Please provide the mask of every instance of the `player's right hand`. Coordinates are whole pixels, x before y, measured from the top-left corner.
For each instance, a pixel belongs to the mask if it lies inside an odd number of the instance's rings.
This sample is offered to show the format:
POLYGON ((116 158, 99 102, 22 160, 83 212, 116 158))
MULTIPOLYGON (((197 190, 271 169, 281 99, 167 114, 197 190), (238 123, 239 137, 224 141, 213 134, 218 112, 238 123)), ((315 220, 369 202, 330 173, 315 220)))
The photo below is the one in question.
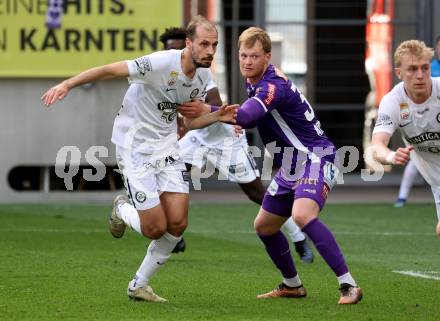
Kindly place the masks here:
POLYGON ((69 88, 65 82, 63 82, 51 88, 42 95, 41 99, 43 103, 45 106, 49 106, 56 102, 57 101, 63 99, 68 93, 70 89, 69 88))
POLYGON ((393 163, 397 165, 406 165, 410 159, 410 152, 415 148, 411 145, 403 148, 402 147, 397 149, 396 152, 396 154, 394 156, 393 163))

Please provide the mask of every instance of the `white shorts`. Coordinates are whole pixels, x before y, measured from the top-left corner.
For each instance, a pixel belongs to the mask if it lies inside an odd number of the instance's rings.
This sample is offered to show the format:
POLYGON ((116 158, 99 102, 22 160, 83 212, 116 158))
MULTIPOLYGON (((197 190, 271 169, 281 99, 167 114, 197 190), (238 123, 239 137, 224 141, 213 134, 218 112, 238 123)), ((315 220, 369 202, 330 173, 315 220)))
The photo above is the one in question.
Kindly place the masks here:
POLYGON ((435 187, 431 186, 431 188, 433 195, 436 207, 437 215, 439 222, 440 220, 440 187, 435 187))
POLYGON ((219 177, 223 177, 232 182, 236 182, 240 184, 248 183, 254 181, 259 175, 259 173, 252 155, 248 151, 248 144, 233 144, 226 149, 221 149, 207 146, 202 144, 198 138, 189 131, 179 142, 181 158, 185 163, 195 166, 201 169, 206 168, 207 164, 214 166, 219 172, 219 177))
POLYGON ((171 155, 163 159, 156 160, 152 160, 150 155, 139 153, 133 153, 128 150, 118 146, 116 148, 116 158, 118 166, 123 175, 124 183, 128 196, 136 209, 143 210, 152 208, 161 203, 159 197, 162 192, 168 192, 189 193, 189 179, 184 162, 180 160, 178 155, 171 155))

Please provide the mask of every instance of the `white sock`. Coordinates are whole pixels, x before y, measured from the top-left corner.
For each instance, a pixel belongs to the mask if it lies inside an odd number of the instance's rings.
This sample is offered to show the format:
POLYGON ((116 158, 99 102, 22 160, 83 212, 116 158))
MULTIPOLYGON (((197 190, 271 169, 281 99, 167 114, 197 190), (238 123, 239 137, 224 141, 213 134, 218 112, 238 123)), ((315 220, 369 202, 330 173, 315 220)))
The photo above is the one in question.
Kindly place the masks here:
POLYGON ((337 278, 340 285, 344 283, 347 283, 353 286, 357 286, 356 282, 355 281, 351 275, 350 272, 348 272, 338 277, 337 278))
POLYGON ((297 287, 301 285, 302 285, 302 283, 300 279, 298 273, 295 277, 291 278, 283 278, 283 283, 289 287, 297 287))
POLYGON ((152 241, 147 249, 147 253, 137 272, 135 277, 130 283, 130 287, 134 288, 146 286, 151 278, 162 265, 164 265, 171 255, 171 252, 174 248, 176 244, 180 241, 182 237, 177 237, 170 234, 167 231, 161 238, 152 241))
POLYGON ((134 206, 128 203, 122 203, 124 204, 118 206, 118 211, 117 209, 116 213, 120 219, 121 218, 125 223, 129 227, 137 232, 142 235, 140 221, 139 215, 137 211, 134 207, 134 206))
POLYGON ((407 199, 411 188, 418 174, 418 171, 415 165, 414 161, 410 161, 406 166, 403 175, 402 180, 400 185, 399 194, 398 198, 403 199, 407 199))
POLYGON ((286 232, 289 236, 292 242, 296 242, 301 241, 305 239, 305 235, 302 233, 300 229, 293 220, 293 219, 291 216, 290 218, 286 220, 282 227, 286 230, 286 232))

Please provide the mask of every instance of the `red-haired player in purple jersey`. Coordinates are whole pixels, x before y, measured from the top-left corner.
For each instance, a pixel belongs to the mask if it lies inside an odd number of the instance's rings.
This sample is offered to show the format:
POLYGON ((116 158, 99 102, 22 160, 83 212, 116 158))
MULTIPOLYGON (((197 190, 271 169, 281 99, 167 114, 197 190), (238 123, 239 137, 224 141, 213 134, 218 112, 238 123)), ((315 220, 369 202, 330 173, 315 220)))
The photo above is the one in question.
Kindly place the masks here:
MULTIPOLYGON (((342 253, 333 235, 326 225, 319 220, 318 215, 325 203, 328 193, 336 181, 337 171, 335 164, 336 151, 335 147, 322 130, 312 108, 302 94, 286 76, 269 63, 271 56, 271 40, 267 33, 260 28, 250 27, 241 34, 238 43, 241 74, 246 78, 246 85, 249 99, 244 102, 237 111, 236 119, 230 121, 244 128, 257 127, 261 137, 266 146, 270 143, 275 143, 281 150, 274 158, 275 163, 280 169, 269 186, 254 224, 257 233, 264 244, 268 254, 283 276, 282 283, 274 290, 257 296, 257 298, 300 297, 306 296, 306 291, 299 277, 290 253, 288 242, 280 228, 287 219, 292 215, 296 223, 310 238, 321 255, 336 275, 340 286, 340 295, 339 304, 355 304, 361 300, 362 293, 349 271, 342 253)), ((215 112, 187 121, 188 128, 199 128, 216 121, 215 112)))

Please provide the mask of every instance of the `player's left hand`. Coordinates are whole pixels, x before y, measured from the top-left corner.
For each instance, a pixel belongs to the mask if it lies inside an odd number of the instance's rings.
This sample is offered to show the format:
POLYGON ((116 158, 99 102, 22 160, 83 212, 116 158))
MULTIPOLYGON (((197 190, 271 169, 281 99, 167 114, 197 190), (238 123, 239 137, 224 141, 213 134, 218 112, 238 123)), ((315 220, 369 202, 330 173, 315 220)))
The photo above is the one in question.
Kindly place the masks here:
POLYGON ((211 106, 207 104, 200 100, 195 100, 193 101, 185 102, 177 107, 178 112, 182 114, 184 117, 191 118, 195 118, 207 113, 211 112, 211 106))
POLYGON ((221 106, 219 110, 217 111, 218 115, 218 121, 224 122, 226 123, 235 124, 236 122, 237 112, 240 106, 241 105, 235 104, 233 105, 225 105, 221 106))
POLYGON ((397 165, 403 165, 407 164, 410 159, 410 153, 414 148, 413 146, 410 146, 406 147, 397 148, 396 153, 394 156, 393 163, 397 165))

